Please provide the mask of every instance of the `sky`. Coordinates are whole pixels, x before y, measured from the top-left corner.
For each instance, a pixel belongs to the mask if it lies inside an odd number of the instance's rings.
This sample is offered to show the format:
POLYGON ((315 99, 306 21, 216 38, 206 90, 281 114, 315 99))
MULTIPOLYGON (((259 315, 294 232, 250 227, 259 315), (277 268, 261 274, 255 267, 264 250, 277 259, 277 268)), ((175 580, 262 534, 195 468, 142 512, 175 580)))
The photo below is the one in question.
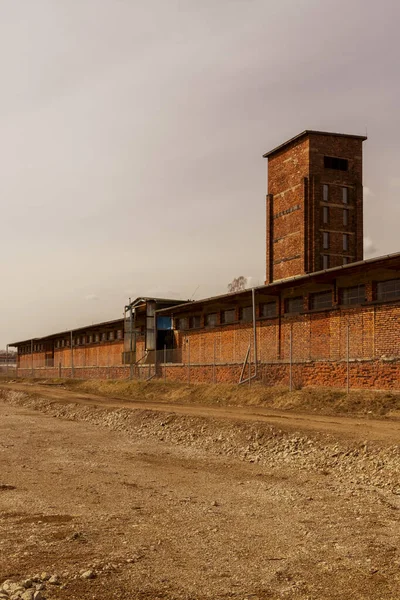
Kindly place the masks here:
POLYGON ((368 135, 364 148, 365 257, 372 257, 400 251, 400 135, 399 4, 398 0, 161 0, 2 0, 0 7, 0 250, 1 254, 0 349, 8 343, 120 317, 127 300, 141 295, 195 299, 225 292, 231 279, 244 274, 252 285, 262 285, 265 277, 265 202, 267 169, 262 154, 303 130, 312 129, 368 135))

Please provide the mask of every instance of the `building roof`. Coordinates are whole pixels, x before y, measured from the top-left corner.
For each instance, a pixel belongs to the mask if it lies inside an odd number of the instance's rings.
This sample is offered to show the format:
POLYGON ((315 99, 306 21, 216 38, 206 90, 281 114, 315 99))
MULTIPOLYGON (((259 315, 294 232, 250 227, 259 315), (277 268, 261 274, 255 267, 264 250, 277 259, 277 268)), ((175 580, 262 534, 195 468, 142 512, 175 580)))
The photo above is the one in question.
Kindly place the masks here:
POLYGON ((282 149, 286 146, 310 134, 315 135, 333 136, 340 137, 352 138, 357 139, 363 141, 367 140, 367 136, 363 136, 350 134, 338 133, 328 132, 312 130, 305 130, 288 140, 269 151, 262 156, 267 159, 268 157, 282 149))
POLYGON ((112 320, 93 324, 80 327, 73 329, 68 329, 60 332, 54 333, 48 335, 35 338, 31 338, 24 340, 8 344, 9 347, 14 347, 23 344, 40 341, 40 340, 49 339, 54 337, 63 336, 67 334, 73 334, 90 329, 94 329, 102 327, 111 326, 123 323, 124 319, 121 317, 120 319, 112 320))
MULTIPOLYGON (((96 329, 102 327, 109 327, 123 322, 123 316, 119 319, 113 320, 87 325, 72 329, 68 329, 63 331, 35 338, 31 338, 24 340, 8 344, 11 348, 22 344, 30 343, 31 341, 35 342, 60 336, 67 334, 76 333, 92 329, 96 329)), ((132 305, 138 305, 143 304, 147 301, 154 301, 160 304, 170 303, 172 307, 178 304, 186 303, 186 301, 180 300, 149 297, 139 297, 130 303, 127 308, 128 308, 132 305)))
POLYGON ((163 304, 168 303, 172 305, 180 304, 188 302, 185 300, 181 300, 165 298, 161 298, 149 297, 141 296, 132 301, 126 306, 126 310, 130 309, 130 307, 133 307, 139 305, 148 301, 155 301, 156 303, 163 304))
MULTIPOLYGON (((277 281, 267 285, 258 286, 253 289, 259 293, 275 295, 284 289, 292 286, 323 279, 326 281, 332 280, 341 275, 349 275, 363 268, 372 267, 385 267, 400 271, 400 252, 378 257, 376 257, 331 268, 303 275, 299 275, 277 281)), ((248 288, 239 292, 234 292, 207 298, 182 304, 178 307, 172 307, 168 309, 160 309, 157 313, 171 314, 174 308, 176 312, 183 310, 188 311, 198 309, 202 304, 225 303, 235 300, 242 296, 244 298, 252 293, 252 289, 248 288)))

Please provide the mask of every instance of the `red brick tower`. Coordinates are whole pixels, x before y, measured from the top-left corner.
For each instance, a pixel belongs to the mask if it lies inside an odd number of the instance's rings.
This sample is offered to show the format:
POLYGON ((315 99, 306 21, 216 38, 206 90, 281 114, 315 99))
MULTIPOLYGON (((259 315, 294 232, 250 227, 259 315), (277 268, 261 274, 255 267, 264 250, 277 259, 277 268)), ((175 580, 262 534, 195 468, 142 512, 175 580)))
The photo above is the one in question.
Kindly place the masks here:
POLYGON ((331 133, 307 130, 264 155, 268 160, 266 284, 294 276, 313 272, 357 261, 363 260, 363 202, 362 179, 362 142, 368 138, 364 136, 331 133))

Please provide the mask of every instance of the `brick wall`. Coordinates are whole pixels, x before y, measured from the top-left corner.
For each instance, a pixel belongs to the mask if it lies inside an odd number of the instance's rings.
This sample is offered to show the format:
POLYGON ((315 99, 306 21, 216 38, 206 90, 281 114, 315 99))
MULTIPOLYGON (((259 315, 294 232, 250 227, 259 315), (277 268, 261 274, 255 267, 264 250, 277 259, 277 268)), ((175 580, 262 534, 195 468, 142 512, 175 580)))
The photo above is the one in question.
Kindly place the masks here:
POLYGON ((310 133, 286 145, 268 157, 268 174, 266 256, 266 284, 301 274, 314 272, 323 269, 322 255, 327 254, 329 263, 328 268, 342 265, 345 257, 348 263, 363 260, 363 205, 362 182, 362 140, 358 138, 310 133), (348 161, 348 170, 344 171, 324 167, 324 156, 344 158, 348 161), (323 248, 323 233, 329 236, 329 248, 323 248), (328 201, 323 198, 323 184, 328 185, 328 201), (347 189, 348 203, 343 203, 342 188, 347 189), (343 234, 348 235, 348 249, 343 248, 343 234), (328 220, 324 222, 324 207, 328 210, 327 214, 328 220), (343 215, 346 209, 346 223, 343 215))
POLYGON ((304 138, 300 142, 296 142, 270 157, 268 163, 267 227, 267 268, 266 283, 296 275, 304 272, 304 178, 308 176, 309 170, 309 138, 304 138))
POLYGON ((310 257, 310 272, 318 270, 322 268, 320 257, 324 253, 330 256, 330 267, 340 266, 343 262, 343 256, 349 256, 349 262, 355 262, 363 259, 363 203, 362 180, 362 140, 350 137, 339 137, 324 135, 310 135, 310 206, 314 206, 314 215, 310 213, 309 220, 315 219, 315 227, 311 222, 309 247, 310 257), (348 160, 348 171, 343 171, 324 168, 324 156, 342 157, 348 160), (329 232, 330 249, 322 249, 322 231, 329 232), (325 225, 322 220, 322 210, 325 205, 329 211, 329 222, 325 225), (343 233, 348 233, 350 244, 348 251, 343 250, 343 233), (323 202, 323 184, 328 184, 329 202, 323 202), (342 193, 343 186, 348 189, 348 204, 343 204, 342 193), (343 209, 348 209, 348 225, 343 224, 343 209))

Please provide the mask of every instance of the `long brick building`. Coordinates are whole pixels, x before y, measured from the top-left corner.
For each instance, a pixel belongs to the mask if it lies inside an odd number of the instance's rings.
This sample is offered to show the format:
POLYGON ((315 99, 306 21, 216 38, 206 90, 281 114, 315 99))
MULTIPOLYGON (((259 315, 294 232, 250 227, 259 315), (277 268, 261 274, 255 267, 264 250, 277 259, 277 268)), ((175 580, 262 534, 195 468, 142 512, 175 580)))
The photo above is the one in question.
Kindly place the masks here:
POLYGON ((266 201, 266 284, 253 289, 192 302, 141 298, 125 306, 125 318, 40 338, 14 343, 18 351, 18 370, 21 375, 130 378, 159 376, 172 380, 195 382, 241 381, 255 378, 270 384, 346 386, 385 389, 400 389, 400 253, 363 261, 362 144, 366 137, 307 130, 264 155, 268 160, 268 191, 266 201))

